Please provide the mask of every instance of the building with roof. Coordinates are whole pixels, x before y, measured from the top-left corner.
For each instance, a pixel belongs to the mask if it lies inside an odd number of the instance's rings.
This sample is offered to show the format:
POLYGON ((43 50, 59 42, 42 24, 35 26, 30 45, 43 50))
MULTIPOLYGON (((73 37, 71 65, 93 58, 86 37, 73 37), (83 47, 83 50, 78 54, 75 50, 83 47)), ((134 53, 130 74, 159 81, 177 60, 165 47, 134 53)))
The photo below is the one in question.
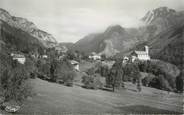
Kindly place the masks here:
POLYGON ((79 68, 79 62, 75 61, 76 60, 71 60, 70 62, 73 66, 74 69, 78 71, 80 71, 79 68))
POLYGON ((13 58, 13 60, 17 60, 19 63, 24 64, 26 60, 25 56, 21 54, 17 54, 11 53, 11 55, 13 58))
POLYGON ((95 53, 96 52, 92 52, 89 56, 89 59, 96 60, 101 60, 101 56, 100 55, 95 53))
POLYGON ((134 62, 136 59, 146 61, 146 60, 150 60, 149 51, 149 47, 147 46, 145 46, 145 51, 136 51, 136 50, 131 54, 132 58, 132 62, 134 62))
POLYGON ((127 63, 129 61, 129 57, 125 56, 123 59, 122 63, 127 63))
POLYGON ((43 56, 42 54, 42 58, 47 59, 48 57, 48 56, 44 54, 43 56))

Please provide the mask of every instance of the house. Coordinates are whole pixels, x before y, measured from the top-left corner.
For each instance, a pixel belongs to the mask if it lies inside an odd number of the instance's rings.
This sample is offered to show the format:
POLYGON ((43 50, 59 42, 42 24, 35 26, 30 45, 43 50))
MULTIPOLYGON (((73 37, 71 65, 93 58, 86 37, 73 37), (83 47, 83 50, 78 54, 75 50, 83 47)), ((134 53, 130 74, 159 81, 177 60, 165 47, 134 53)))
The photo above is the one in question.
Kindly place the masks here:
POLYGON ((42 58, 47 59, 49 57, 46 55, 42 55, 42 58))
POLYGON ((146 61, 146 60, 150 60, 149 51, 149 47, 147 46, 145 46, 145 51, 136 51, 136 50, 131 54, 132 58, 132 62, 134 62, 136 59, 146 61))
POLYGON ((126 55, 123 59, 123 63, 127 63, 129 60, 129 59, 126 55))
POLYGON ((75 70, 80 71, 79 68, 79 62, 75 61, 76 60, 71 60, 70 62, 73 66, 75 70))
POLYGON ((13 58, 13 60, 17 60, 19 63, 24 64, 26 60, 25 56, 21 54, 17 54, 11 53, 11 55, 13 58))
POLYGON ((101 60, 101 56, 97 54, 94 52, 92 52, 90 56, 89 54, 89 59, 97 60, 101 60))

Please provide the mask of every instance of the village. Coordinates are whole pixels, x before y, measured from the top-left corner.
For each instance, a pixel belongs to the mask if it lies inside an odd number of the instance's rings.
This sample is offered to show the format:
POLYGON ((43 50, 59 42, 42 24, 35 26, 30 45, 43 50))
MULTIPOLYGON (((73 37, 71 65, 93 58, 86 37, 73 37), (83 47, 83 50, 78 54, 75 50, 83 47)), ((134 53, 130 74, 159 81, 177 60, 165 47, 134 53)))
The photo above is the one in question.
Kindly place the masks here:
MULTIPOLYGON (((133 66, 136 64, 141 62, 142 64, 147 63, 151 60, 155 60, 149 56, 149 47, 145 45, 145 50, 143 51, 138 51, 136 50, 132 52, 129 56, 125 56, 117 60, 118 59, 111 59, 105 58, 98 54, 94 52, 93 52, 87 56, 86 54, 83 59, 81 54, 79 53, 68 51, 66 48, 56 47, 53 49, 44 53, 41 56, 37 53, 32 53, 30 56, 28 53, 27 57, 31 57, 33 59, 37 61, 41 61, 39 60, 46 61, 43 63, 47 63, 49 61, 56 60, 58 64, 66 61, 69 62, 75 72, 73 73, 75 73, 71 80, 68 81, 72 82, 71 87, 73 83, 73 79, 75 82, 75 77, 81 83, 84 78, 84 76, 88 75, 92 75, 96 76, 96 72, 94 71, 99 71, 101 72, 97 72, 97 76, 100 76, 99 83, 96 88, 101 84, 102 86, 98 88, 103 88, 108 85, 107 84, 111 85, 108 87, 113 87, 113 92, 115 87, 116 86, 114 86, 116 82, 112 79, 119 79, 117 78, 113 78, 111 74, 109 78, 107 77, 108 75, 107 74, 103 75, 105 73, 103 72, 109 73, 114 65, 115 65, 117 61, 118 63, 120 62, 119 66, 124 68, 125 69, 123 71, 121 70, 123 73, 120 76, 119 80, 121 80, 120 83, 124 88, 124 83, 122 82, 126 79, 130 79, 128 81, 131 79, 132 84, 137 84, 137 88, 134 88, 135 91, 136 89, 139 93, 141 90, 141 88, 143 85, 148 87, 147 78, 149 75, 143 72, 139 75, 139 73, 135 74, 134 73, 132 77, 130 77, 132 75, 128 75, 129 77, 125 79, 125 73, 129 72, 131 73, 135 71, 140 71, 138 70, 134 70, 135 68, 134 67, 129 70, 126 70, 125 68, 128 68, 129 65, 133 66), (107 79, 111 79, 111 83, 107 83, 107 79), (88 71, 93 71, 93 73, 88 74, 88 71), (85 66, 88 65, 88 67, 85 66)), ((26 56, 22 53, 11 53, 11 56, 13 60, 17 60, 20 64, 24 64, 26 61, 26 56)), ((44 74, 46 73, 43 72, 41 73, 33 73, 33 75, 38 76, 42 79, 45 80, 51 80, 51 73, 44 74)), ((63 78, 55 75, 52 75, 56 77, 54 81, 59 83, 63 83, 63 78)), ((49 62, 51 66, 47 68, 46 72, 47 71, 51 71, 52 67, 52 66, 51 62, 49 62)), ((64 71, 61 69, 60 71, 57 67, 56 64, 55 64, 57 72, 64 71)), ((160 88, 159 84, 153 84, 156 85, 155 88, 160 88)), ((149 84, 152 84, 149 80, 149 84)), ((90 86, 89 86, 91 88, 95 88, 90 86)), ((91 84, 87 84, 85 85, 89 85, 91 84)), ((154 86, 149 86, 152 87, 154 86)))
MULTIPOLYGON (((136 51, 132 52, 132 54, 128 57, 129 56, 125 56, 121 59, 123 59, 122 62, 123 63, 127 63, 129 61, 134 62, 136 60, 140 60, 145 61, 150 60, 149 51, 149 47, 147 46, 145 46, 145 51, 136 51)), ((26 58, 23 53, 11 53, 11 55, 13 59, 13 60, 17 60, 19 63, 24 64, 26 60, 26 58)), ((61 60, 66 56, 67 50, 68 49, 64 49, 63 51, 63 49, 59 47, 55 47, 55 51, 59 54, 62 54, 60 55, 59 55, 57 59, 60 60, 61 60)), ((94 52, 93 52, 87 57, 91 60, 96 61, 100 60, 98 61, 102 61, 102 57, 100 57, 102 56, 94 52)), ((31 57, 36 58, 40 58, 45 59, 49 58, 47 54, 39 55, 38 53, 36 54, 31 54, 31 57)), ((73 66, 75 70, 79 71, 79 62, 78 62, 75 60, 70 60, 70 61, 73 66)), ((107 61, 105 60, 103 60, 103 61, 107 61)))
MULTIPOLYGON (((71 54, 66 54, 69 52, 65 49, 58 48, 53 51, 57 53, 55 54, 61 54, 53 57, 57 59, 56 60, 64 61, 68 61, 72 66, 72 67, 75 72, 74 77, 70 77, 72 76, 70 74, 66 74, 68 78, 72 78, 71 79, 65 80, 67 78, 59 78, 59 77, 53 81, 59 84, 63 84, 70 87, 74 87, 75 90, 77 86, 78 87, 83 87, 89 89, 98 89, 110 91, 118 93, 123 91, 126 95, 125 89, 129 92, 135 93, 140 91, 142 95, 155 95, 159 94, 167 96, 167 98, 171 98, 169 96, 177 95, 171 91, 166 91, 146 88, 148 85, 145 85, 144 78, 149 75, 142 73, 141 74, 141 79, 138 79, 139 83, 133 76, 133 79, 126 80, 124 79, 116 77, 117 78, 113 81, 113 77, 101 77, 104 76, 109 76, 106 74, 109 70, 106 68, 113 68, 113 64, 114 66, 117 60, 102 59, 102 57, 94 52, 92 53, 86 58, 82 60, 77 60, 77 58, 70 58, 71 54), (100 73, 99 72, 95 72, 93 71, 98 71, 97 68, 99 68, 99 63, 101 67, 102 67, 100 73), (121 80, 120 82, 114 81, 115 80, 121 80), (66 57, 71 59, 67 60, 65 59, 66 57), (106 80, 111 78, 111 81, 106 80), (107 70, 105 72, 104 66, 107 70)), ((149 55, 149 50, 148 46, 145 46, 145 50, 143 51, 137 51, 137 50, 132 52, 131 55, 122 57, 121 62, 120 62, 122 66, 127 66, 131 63, 137 63, 137 61, 139 61, 146 62, 151 60, 151 58, 149 55)), ((11 53, 12 59, 15 60, 21 64, 25 64, 27 56, 22 53, 11 53)), ((29 55, 34 59, 48 60, 49 59, 51 55, 45 54, 41 55, 35 54, 29 55)), ((51 73, 47 74, 47 75, 42 72, 43 76, 39 76, 37 77, 45 81, 52 81, 50 77, 46 76, 52 74, 51 73)), ((176 107, 175 106, 173 109, 171 105, 171 110, 176 109, 176 107)), ((120 74, 120 77, 121 77, 125 76, 122 74, 120 74)), ((51 69, 46 70, 50 72, 51 69)), ((177 105, 177 111, 179 111, 178 107, 177 105)), ((76 53, 72 56, 77 55, 76 53)), ((131 71, 129 72, 133 71, 135 70, 129 70, 131 71)), ((153 87, 151 86, 149 84, 149 87, 153 87)), ((10 110, 14 108, 9 108, 10 110)), ((60 70, 58 71, 62 71, 64 70, 60 70)), ((135 73, 134 76, 136 76, 135 73)), ((41 87, 43 86, 38 86, 41 87)))
POLYGON ((131 0, 129 1, 115 0, 40 0, 0 0, 0 115, 12 114, 23 115, 35 114, 36 115, 54 115, 58 114, 75 115, 101 115, 142 114, 184 114, 184 106, 184 76, 183 55, 184 11, 181 0, 156 1, 154 0, 131 0))

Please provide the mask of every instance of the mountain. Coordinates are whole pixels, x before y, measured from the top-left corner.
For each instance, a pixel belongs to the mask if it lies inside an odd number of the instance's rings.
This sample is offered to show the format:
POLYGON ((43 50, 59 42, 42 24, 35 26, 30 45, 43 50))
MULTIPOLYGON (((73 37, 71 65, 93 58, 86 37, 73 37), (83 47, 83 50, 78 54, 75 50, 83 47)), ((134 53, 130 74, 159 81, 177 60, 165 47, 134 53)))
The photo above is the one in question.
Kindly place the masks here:
POLYGON ((151 56, 154 58, 160 59, 174 64, 178 66, 180 68, 184 68, 183 64, 184 64, 184 32, 184 24, 179 27, 170 29, 168 31, 164 32, 157 36, 156 36, 155 40, 148 41, 148 43, 146 44, 150 45, 151 51, 151 56))
POLYGON ((172 9, 170 9, 166 7, 161 7, 159 8, 158 8, 148 12, 142 19, 146 24, 147 32, 145 32, 141 35, 146 36, 144 35, 149 34, 149 36, 147 40, 135 46, 130 50, 133 50, 138 49, 143 50, 144 46, 147 45, 150 47, 150 54, 152 58, 154 58, 166 61, 176 65, 180 68, 183 69, 184 51, 184 11, 180 11, 178 12, 172 9))
POLYGON ((147 12, 145 16, 141 19, 146 24, 148 28, 152 30, 150 31, 155 35, 159 34, 159 33, 169 29, 170 28, 174 28, 176 27, 184 24, 183 19, 184 21, 184 15, 182 11, 180 12, 175 11, 174 9, 170 9, 166 7, 160 7, 158 8, 157 8, 153 10, 147 12))
POLYGON ((52 35, 37 28, 35 24, 32 22, 31 22, 24 18, 12 16, 7 11, 3 9, 0 9, 0 20, 4 21, 5 22, 9 25, 15 28, 20 29, 23 31, 27 32, 29 34, 35 38, 36 38, 41 42, 42 42, 43 45, 47 47, 51 47, 57 43, 55 39, 52 35))
POLYGON ((148 24, 152 24, 158 20, 165 20, 170 21, 168 20, 171 16, 172 18, 176 13, 176 11, 172 9, 170 9, 166 7, 161 7, 154 9, 155 10, 148 11, 144 17, 141 19, 144 21, 148 24))
POLYGON ((68 49, 72 49, 70 48, 75 44, 71 42, 62 42, 57 44, 61 45, 59 46, 64 46, 68 49))
POLYGON ((124 51, 128 49, 133 45, 134 45, 139 41, 136 37, 128 33, 125 28, 124 28, 119 25, 115 25, 107 28, 103 33, 91 34, 87 36, 75 43, 73 47, 71 48, 73 49, 85 52, 86 53, 95 52, 100 54, 104 54, 109 57, 110 56, 112 56, 118 53, 119 52, 124 51))
POLYGON ((111 26, 107 28, 105 32, 101 33, 87 35, 87 36, 75 43, 73 49, 83 51, 87 53, 94 52, 96 52, 100 54, 104 54, 108 56, 121 56, 128 55, 134 50, 143 50, 145 45, 148 45, 150 48, 150 54, 152 58, 155 58, 163 60, 174 64, 180 67, 182 67, 181 66, 183 62, 183 56, 184 52, 183 47, 183 43, 184 39, 183 35, 184 21, 184 11, 176 11, 172 9, 170 9, 166 7, 161 7, 157 8, 147 12, 145 16, 140 20, 146 24, 138 28, 124 28, 119 25, 111 26))
POLYGON ((0 50, 4 45, 6 48, 6 49, 16 51, 20 51, 26 53, 33 52, 37 50, 38 51, 43 51, 43 50, 45 47, 38 39, 32 36, 26 32, 20 29, 18 29, 14 27, 11 26, 5 22, 1 20, 0 21, 0 48, 1 46, 0 50))

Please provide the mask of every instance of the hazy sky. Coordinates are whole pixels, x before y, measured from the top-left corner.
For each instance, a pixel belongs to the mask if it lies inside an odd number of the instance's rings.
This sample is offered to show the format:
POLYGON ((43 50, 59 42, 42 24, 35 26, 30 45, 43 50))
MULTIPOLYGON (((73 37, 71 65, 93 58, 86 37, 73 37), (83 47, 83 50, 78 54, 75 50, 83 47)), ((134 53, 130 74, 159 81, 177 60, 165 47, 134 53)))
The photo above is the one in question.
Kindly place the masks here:
POLYGON ((139 25, 140 22, 138 20, 144 16, 147 11, 161 6, 166 6, 173 9, 178 10, 184 10, 184 0, 0 0, 0 7, 10 12, 10 14, 20 17, 24 17, 33 22, 37 25, 37 27, 52 34, 56 39, 57 41, 62 42, 75 42, 83 37, 88 34, 91 33, 104 31, 107 26, 119 24, 124 27, 131 27, 139 25))

